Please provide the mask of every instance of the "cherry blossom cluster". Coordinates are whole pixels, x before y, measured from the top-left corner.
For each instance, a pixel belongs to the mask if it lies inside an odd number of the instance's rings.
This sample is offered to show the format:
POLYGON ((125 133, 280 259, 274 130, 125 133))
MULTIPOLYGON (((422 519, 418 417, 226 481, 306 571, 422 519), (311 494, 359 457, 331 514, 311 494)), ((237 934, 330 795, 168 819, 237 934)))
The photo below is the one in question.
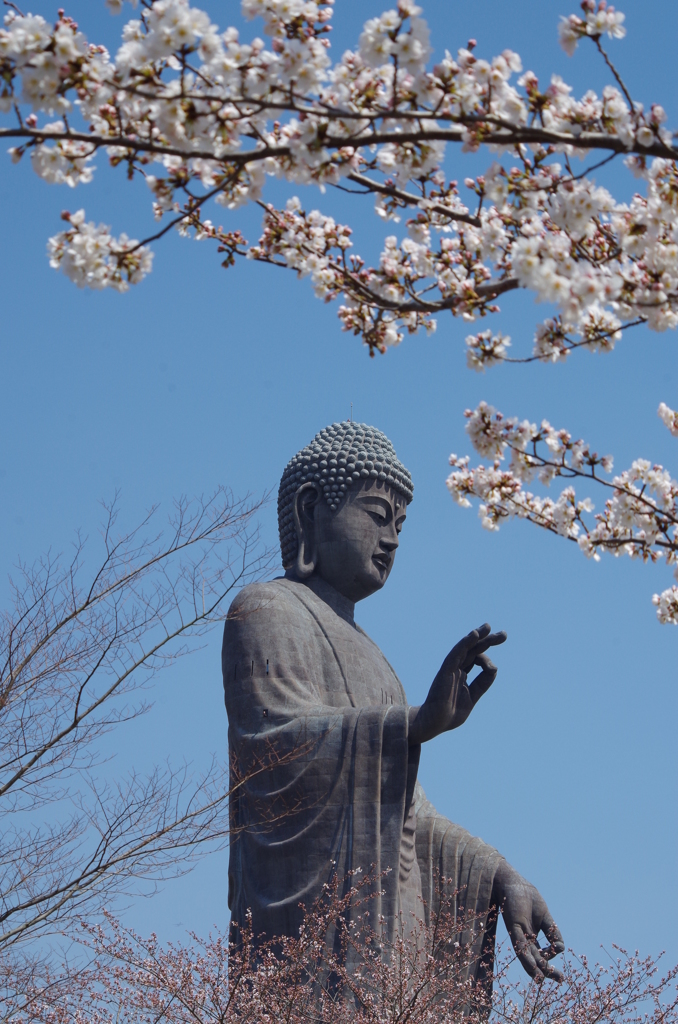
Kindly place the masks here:
MULTIPOLYGON (((639 458, 630 467, 609 480, 614 465, 611 456, 601 456, 582 440, 574 440, 566 430, 557 430, 544 420, 540 425, 505 417, 483 401, 475 410, 466 410, 467 430, 473 448, 491 464, 472 467, 468 456, 450 455, 452 470, 446 483, 454 500, 462 507, 471 507, 471 498, 480 499, 479 512, 484 528, 494 531, 506 520, 519 517, 577 543, 585 555, 598 561, 601 550, 654 563, 663 558, 678 579, 678 483, 664 467, 639 458), (555 498, 535 494, 524 486, 537 478, 542 485, 549 486, 556 476, 569 481, 580 478, 610 492, 602 511, 592 516, 594 506, 590 498, 579 499, 571 482, 555 498)), ((674 586, 653 597, 659 622, 678 624, 678 588, 674 586)), ((674 435, 678 436, 678 414, 662 402, 658 415, 674 435)))
POLYGON ((481 332, 466 337, 467 355, 467 366, 478 372, 484 372, 485 368, 507 360, 506 353, 511 344, 510 337, 499 334, 493 335, 491 330, 487 329, 481 332))
POLYGON ((264 230, 258 245, 250 247, 247 252, 248 258, 266 262, 275 262, 295 270, 300 277, 310 276, 316 295, 326 301, 337 296, 344 264, 343 254, 352 246, 350 228, 335 223, 334 219, 316 210, 307 215, 302 211, 298 197, 288 200, 284 211, 278 211, 271 204, 266 208, 264 219, 264 230))
POLYGON ((582 5, 584 12, 584 19, 576 15, 571 15, 567 18, 563 17, 559 27, 559 35, 562 46, 570 56, 574 53, 579 41, 586 36, 597 38, 606 33, 610 38, 623 38, 626 32, 623 26, 625 16, 604 0, 600 0, 596 6, 595 0, 586 0, 582 5))
MULTIPOLYGON (((605 58, 613 81, 599 95, 590 90, 579 100, 558 75, 543 87, 510 49, 489 60, 476 56, 474 41, 435 62, 428 27, 412 0, 367 21, 355 47, 332 64, 329 42, 331 4, 322 0, 242 0, 244 17, 262 19, 265 37, 243 41, 237 28, 222 30, 188 0, 146 0, 123 29, 121 46, 113 58, 103 46, 90 44, 76 23, 61 11, 55 24, 10 9, 0 30, 0 112, 12 119, 0 134, 13 141, 11 156, 17 163, 29 151, 33 168, 46 181, 74 186, 91 180, 95 153, 100 149, 130 177, 146 179, 156 218, 165 224, 154 238, 172 229, 200 238, 240 237, 230 256, 278 262, 308 277, 323 301, 338 300, 342 326, 363 338, 372 353, 398 343, 406 332, 434 329, 436 315, 446 311, 472 321, 497 311, 500 294, 525 287, 560 310, 537 327, 532 358, 558 362, 579 346, 609 351, 625 327, 642 321, 659 331, 678 324, 678 217, 676 155, 663 108, 635 103, 600 42, 623 37, 623 15, 603 1, 583 0, 581 13, 561 21, 560 41, 569 53, 580 39, 588 38, 605 58), (374 195, 377 217, 397 225, 404 210, 409 212, 404 232, 386 237, 379 265, 372 267, 355 252, 347 256, 349 229, 319 245, 317 232, 333 218, 317 210, 271 206, 263 196, 270 177, 296 186, 340 187, 374 195), (586 171, 575 173, 571 161, 601 150, 608 160, 622 155, 645 192, 620 203, 586 171), (248 202, 264 205, 264 235, 251 246, 234 223, 217 228, 202 214, 213 199, 232 217, 248 202), (460 184, 444 172, 449 145, 469 152, 490 144, 497 158, 484 174, 460 184), (287 242, 279 242, 277 224, 284 224, 287 242)), ((468 357, 478 369, 506 360, 506 344, 483 331, 468 357)), ((115 277, 82 275, 78 263, 59 262, 80 283, 115 284, 115 277)), ((120 247, 111 236, 110 262, 118 263, 120 247)), ((114 14, 123 9, 122 0, 107 3, 114 14)))
POLYGON ((84 209, 72 214, 65 211, 61 216, 71 226, 49 239, 50 266, 61 270, 80 287, 88 287, 99 290, 110 286, 121 293, 140 281, 150 272, 154 254, 145 246, 123 234, 117 239, 111 236, 109 228, 103 224, 85 223, 84 209))

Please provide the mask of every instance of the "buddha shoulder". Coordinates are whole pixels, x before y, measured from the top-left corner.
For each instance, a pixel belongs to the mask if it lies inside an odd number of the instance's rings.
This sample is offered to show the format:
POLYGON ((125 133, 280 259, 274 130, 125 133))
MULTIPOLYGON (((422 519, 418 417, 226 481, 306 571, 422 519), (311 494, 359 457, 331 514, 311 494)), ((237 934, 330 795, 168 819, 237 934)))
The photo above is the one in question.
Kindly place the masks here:
POLYGON ((295 592, 302 585, 281 577, 268 582, 249 584, 242 589, 231 604, 226 619, 225 630, 226 634, 236 630, 258 628, 265 622, 269 629, 274 630, 277 624, 281 626, 297 619, 306 617, 308 613, 295 592))

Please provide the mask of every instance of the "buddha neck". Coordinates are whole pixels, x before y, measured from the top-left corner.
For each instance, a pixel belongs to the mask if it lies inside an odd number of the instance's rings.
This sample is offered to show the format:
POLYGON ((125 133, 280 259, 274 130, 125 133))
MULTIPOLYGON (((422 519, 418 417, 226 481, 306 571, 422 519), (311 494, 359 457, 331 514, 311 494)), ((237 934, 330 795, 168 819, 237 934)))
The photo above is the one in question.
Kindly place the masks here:
POLYGON ((355 608, 355 603, 344 596, 320 576, 314 574, 301 582, 314 592, 317 596, 331 607, 333 611, 351 625, 355 626, 354 614, 355 608))

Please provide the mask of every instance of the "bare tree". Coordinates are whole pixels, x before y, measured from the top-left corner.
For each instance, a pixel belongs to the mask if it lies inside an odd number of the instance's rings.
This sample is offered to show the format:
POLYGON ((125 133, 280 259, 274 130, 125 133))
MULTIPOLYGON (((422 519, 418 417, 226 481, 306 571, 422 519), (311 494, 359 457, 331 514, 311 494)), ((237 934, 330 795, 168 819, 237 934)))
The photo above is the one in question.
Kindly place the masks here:
MULTIPOLYGON (((117 503, 107 506, 103 536, 104 556, 92 575, 84 566, 85 541, 79 535, 70 561, 49 555, 33 565, 22 564, 11 586, 14 606, 0 617, 0 809, 4 825, 0 839, 0 948, 9 959, 20 956, 21 970, 30 972, 29 951, 12 950, 20 940, 34 939, 49 929, 68 930, 78 914, 99 912, 113 896, 186 870, 194 856, 226 841, 228 830, 228 766, 215 762, 197 778, 187 766, 155 768, 147 777, 135 773, 115 782, 100 780, 101 736, 149 709, 143 691, 156 673, 196 646, 209 628, 226 614, 227 596, 233 589, 265 574, 274 559, 259 543, 255 517, 264 501, 237 500, 223 488, 207 500, 176 502, 166 530, 159 529, 159 510, 154 507, 135 529, 117 536, 117 503)), ((9 973, 19 984, 17 961, 9 973)), ((264 763, 251 766, 252 771, 265 770, 264 763)))

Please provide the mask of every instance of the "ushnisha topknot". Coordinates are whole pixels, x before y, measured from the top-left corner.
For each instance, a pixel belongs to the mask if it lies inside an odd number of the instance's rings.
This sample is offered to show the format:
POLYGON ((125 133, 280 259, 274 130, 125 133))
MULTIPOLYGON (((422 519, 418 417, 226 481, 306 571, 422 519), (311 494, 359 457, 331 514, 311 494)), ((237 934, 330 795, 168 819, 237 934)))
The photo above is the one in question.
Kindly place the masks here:
POLYGON ((289 568, 295 560, 298 547, 292 512, 294 494, 303 483, 313 480, 319 485, 330 508, 335 511, 348 487, 355 482, 369 477, 389 483, 402 494, 409 505, 413 497, 413 486, 410 473, 398 460, 392 444, 381 431, 365 424, 345 421, 332 424, 319 432, 310 443, 292 458, 283 472, 278 493, 278 521, 283 568, 289 568))

